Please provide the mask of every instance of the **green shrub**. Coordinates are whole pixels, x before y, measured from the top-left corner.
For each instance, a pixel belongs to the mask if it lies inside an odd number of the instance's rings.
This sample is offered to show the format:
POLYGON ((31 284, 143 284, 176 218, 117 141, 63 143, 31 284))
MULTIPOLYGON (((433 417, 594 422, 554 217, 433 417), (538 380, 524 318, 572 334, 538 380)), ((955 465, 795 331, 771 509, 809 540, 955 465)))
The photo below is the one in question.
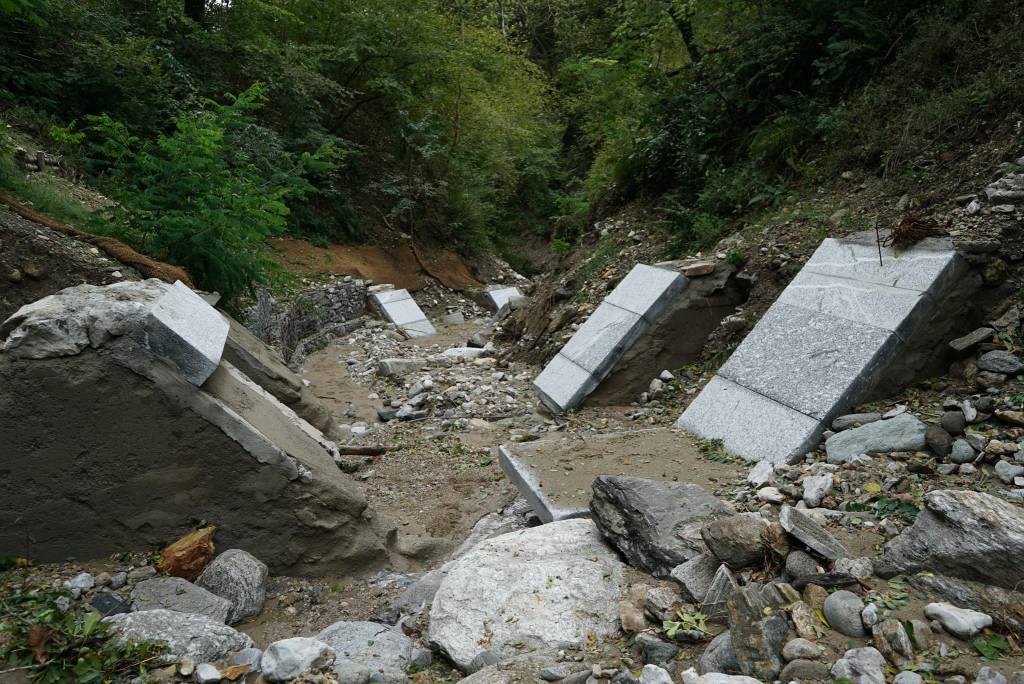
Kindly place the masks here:
POLYGON ((266 238, 285 229, 289 209, 286 201, 314 192, 304 176, 311 169, 327 166, 330 150, 277 159, 262 154, 260 145, 251 143, 255 132, 249 113, 257 109, 265 99, 259 83, 223 105, 207 101, 203 108, 175 119, 173 131, 146 142, 130 134, 125 126, 105 115, 91 118, 94 151, 112 180, 111 190, 119 205, 110 228, 114 235, 153 257, 185 267, 201 287, 221 292, 227 302, 267 279, 274 267, 267 255, 266 238))

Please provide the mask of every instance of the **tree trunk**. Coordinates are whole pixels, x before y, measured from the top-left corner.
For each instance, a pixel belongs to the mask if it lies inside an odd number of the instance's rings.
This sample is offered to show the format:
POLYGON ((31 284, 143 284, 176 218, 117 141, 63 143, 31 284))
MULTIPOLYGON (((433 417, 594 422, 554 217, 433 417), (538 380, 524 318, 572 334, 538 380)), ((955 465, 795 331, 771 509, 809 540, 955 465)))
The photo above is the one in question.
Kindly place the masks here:
POLYGON ((670 7, 669 14, 675 24, 690 58, 692 63, 696 63, 700 61, 702 56, 701 52, 696 42, 691 22, 678 8, 670 7))

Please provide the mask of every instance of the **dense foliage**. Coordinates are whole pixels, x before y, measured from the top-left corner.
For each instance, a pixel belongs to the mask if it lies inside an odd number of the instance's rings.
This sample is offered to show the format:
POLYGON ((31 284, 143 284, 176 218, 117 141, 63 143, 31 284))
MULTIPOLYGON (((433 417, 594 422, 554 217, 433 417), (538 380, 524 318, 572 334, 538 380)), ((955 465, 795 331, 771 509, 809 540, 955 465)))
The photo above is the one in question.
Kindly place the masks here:
POLYGON ((382 230, 473 245, 512 245, 530 233, 556 239, 560 252, 595 218, 636 197, 656 201, 687 246, 713 243, 728 216, 780 201, 789 187, 855 165, 893 178, 934 173, 938 152, 984 135, 986 124, 1024 105, 1024 67, 1013 56, 1024 22, 1024 8, 991 0, 759 0, 19 0, 0 0, 0 116, 84 163, 125 207, 112 228, 145 250, 195 269, 202 282, 236 292, 254 280, 264 236, 283 229, 339 240, 375 236, 382 230), (108 154, 118 136, 131 143, 131 154, 108 154), (241 267, 221 252, 241 246, 241 267), (259 107, 238 108, 246 92, 259 107), (212 237, 198 228, 213 217, 212 237))

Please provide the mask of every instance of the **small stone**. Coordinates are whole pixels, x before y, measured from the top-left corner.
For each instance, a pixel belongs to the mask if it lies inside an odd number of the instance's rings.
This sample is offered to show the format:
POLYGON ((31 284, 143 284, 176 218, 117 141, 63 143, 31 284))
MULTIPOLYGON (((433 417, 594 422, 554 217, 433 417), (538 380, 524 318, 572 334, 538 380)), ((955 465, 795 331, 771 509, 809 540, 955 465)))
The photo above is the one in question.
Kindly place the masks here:
POLYGON ((703 610, 708 617, 720 616, 726 612, 726 600, 737 590, 739 586, 735 576, 726 565, 722 564, 718 569, 705 596, 703 604, 703 610))
POLYGON ((783 503, 786 499, 785 495, 776 487, 765 487, 758 490, 756 495, 758 499, 764 502, 778 504, 783 503))
POLYGON ((861 614, 861 619, 864 626, 870 628, 874 626, 879 622, 881 617, 880 610, 876 604, 872 603, 868 603, 862 611, 861 614))
POLYGON ((1024 411, 1004 410, 1000 409, 995 411, 996 418, 997 417, 1005 422, 1018 426, 1024 426, 1024 411))
POLYGON ((856 414, 851 414, 840 416, 833 420, 831 427, 833 431, 838 432, 881 420, 883 416, 879 413, 860 413, 856 414))
POLYGON ((751 470, 747 477, 747 481, 756 488, 760 488, 769 482, 774 478, 774 465, 771 461, 763 460, 757 463, 751 470))
POLYGON ((95 585, 95 578, 89 572, 81 572, 70 579, 64 582, 64 586, 69 589, 84 592, 92 589, 95 585))
POLYGON ((926 617, 939 621, 944 629, 951 634, 965 640, 973 637, 983 629, 993 624, 993 617, 981 612, 957 607, 949 603, 941 602, 926 605, 924 611, 926 617))
POLYGON ((859 579, 869 579, 873 574, 873 563, 870 558, 862 557, 860 558, 841 558, 836 561, 833 570, 836 572, 847 574, 859 579))
POLYGON ((697 603, 703 603, 721 562, 710 553, 703 553, 688 561, 679 565, 671 571, 670 577, 681 585, 687 600, 697 603))
POLYGON ((806 505, 811 508, 817 508, 821 503, 825 496, 831 493, 833 488, 833 478, 831 474, 827 472, 817 475, 806 477, 803 482, 803 500, 806 505))
MULTIPOLYGON (((824 653, 824 647, 802 638, 796 638, 787 642, 783 648, 782 655, 786 661, 791 661, 799 659, 813 660, 821 657, 824 653)), ((784 679, 782 681, 789 681, 784 679)))
POLYGON ((949 460, 954 464, 958 464, 969 463, 975 460, 976 456, 975 452, 968 441, 962 438, 958 438, 953 442, 949 456, 949 460))
POLYGON ((131 612, 131 606, 126 602, 121 600, 117 595, 105 591, 101 591, 96 593, 89 605, 104 617, 113 615, 131 612))
POLYGON ((265 597, 268 569, 266 565, 244 550, 230 549, 222 553, 209 563, 196 580, 196 585, 233 603, 228 621, 230 625, 245 618, 257 615, 262 609, 265 597))
POLYGON ((679 647, 648 634, 642 633, 637 638, 636 642, 640 648, 642 661, 646 664, 659 664, 672 662, 680 651, 679 647))
POLYGON ((221 674, 217 667, 209 663, 204 663, 199 665, 195 668, 194 677, 199 684, 215 684, 221 680, 221 674))
POLYGON ((321 670, 332 664, 335 659, 335 651, 326 644, 316 639, 305 637, 294 637, 272 643, 262 655, 261 667, 264 678, 272 682, 279 682, 294 679, 306 670, 321 670))
POLYGON ((1024 475, 1024 466, 1012 464, 1004 460, 1000 460, 995 463, 994 470, 996 476, 1005 484, 1010 485, 1014 484, 1015 478, 1024 475))
POLYGON ((967 423, 967 420, 962 410, 958 410, 948 411, 944 412, 940 420, 940 425, 945 431, 951 435, 958 435, 962 434, 967 423))
POLYGON ((944 458, 949 455, 953 443, 953 439, 949 432, 938 425, 929 425, 926 432, 926 445, 940 458, 944 458))
POLYGON ((120 571, 113 574, 109 585, 111 589, 116 590, 122 588, 128 582, 128 573, 124 571, 120 571))
POLYGON ((1024 370, 1024 364, 1013 354, 1004 350, 994 350, 986 353, 979 357, 977 361, 977 365, 981 370, 1010 375, 1014 375, 1024 370))
POLYGON ((790 606, 790 615, 795 627, 796 632, 799 637, 810 640, 817 639, 821 631, 817 617, 814 611, 808 604, 803 601, 797 601, 790 606))
POLYGON ((989 666, 984 666, 979 669, 973 684, 1007 684, 1007 678, 1000 673, 989 666))
POLYGON ((637 633, 641 632, 647 628, 646 620, 643 611, 639 608, 630 600, 620 600, 618 605, 620 622, 624 631, 628 633, 637 633))
POLYGON ((715 520, 701 530, 701 536, 711 552, 721 561, 733 569, 739 569, 763 562, 765 555, 765 546, 761 535, 769 523, 758 515, 736 515, 715 520))
POLYGON ((652 664, 646 664, 642 670, 640 678, 640 684, 674 684, 671 676, 667 671, 662 668, 652 664))
POLYGON ((818 562, 811 556, 804 551, 794 550, 787 556, 785 565, 786 571, 790 578, 794 579, 811 575, 818 574, 818 562))
POLYGON ((854 684, 885 684, 886 680, 884 671, 885 659, 879 651, 872 647, 865 647, 846 651, 843 657, 834 664, 830 673, 836 678, 844 678, 849 680, 854 684))
POLYGON ((994 332, 993 328, 983 327, 977 329, 970 333, 954 340, 949 343, 949 347, 956 352, 963 352, 980 343, 991 339, 994 332))
POLYGON ((890 618, 873 626, 872 631, 873 640, 876 648, 898 669, 914 662, 914 650, 910 639, 902 623, 898 620, 890 618))
POLYGON ((845 590, 841 590, 831 594, 825 602, 823 611, 826 619, 833 629, 846 636, 855 637, 864 636, 865 630, 861 618, 861 613, 864 608, 864 603, 857 595, 845 590))
POLYGON ((918 673, 911 671, 902 671, 896 675, 893 681, 893 684, 923 684, 923 678, 918 673))
POLYGON ((1008 377, 1004 374, 987 371, 979 371, 975 377, 975 383, 978 388, 984 390, 997 389, 1004 386, 1008 377))
POLYGON ((969 463, 966 463, 959 466, 958 469, 959 474, 964 475, 974 475, 977 473, 977 469, 974 465, 969 463))
POLYGON ((784 667, 779 676, 779 680, 783 682, 813 682, 826 681, 830 679, 828 667, 824 664, 816 661, 803 659, 798 659, 790 662, 784 667))

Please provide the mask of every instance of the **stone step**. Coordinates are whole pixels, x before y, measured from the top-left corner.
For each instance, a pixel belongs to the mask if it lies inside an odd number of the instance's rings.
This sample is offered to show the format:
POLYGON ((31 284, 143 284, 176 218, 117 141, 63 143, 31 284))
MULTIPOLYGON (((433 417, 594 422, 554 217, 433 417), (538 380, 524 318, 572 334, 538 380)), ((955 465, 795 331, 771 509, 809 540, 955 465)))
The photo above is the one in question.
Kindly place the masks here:
POLYGON ((929 238, 902 252, 882 247, 881 260, 873 231, 842 239, 826 239, 719 371, 677 421, 677 426, 706 439, 721 439, 728 450, 749 460, 794 461, 813 448, 831 419, 870 397, 888 373, 906 377, 911 365, 925 363, 920 350, 928 335, 941 335, 948 328, 935 322, 943 317, 947 294, 957 287, 967 268, 947 238, 929 238))

